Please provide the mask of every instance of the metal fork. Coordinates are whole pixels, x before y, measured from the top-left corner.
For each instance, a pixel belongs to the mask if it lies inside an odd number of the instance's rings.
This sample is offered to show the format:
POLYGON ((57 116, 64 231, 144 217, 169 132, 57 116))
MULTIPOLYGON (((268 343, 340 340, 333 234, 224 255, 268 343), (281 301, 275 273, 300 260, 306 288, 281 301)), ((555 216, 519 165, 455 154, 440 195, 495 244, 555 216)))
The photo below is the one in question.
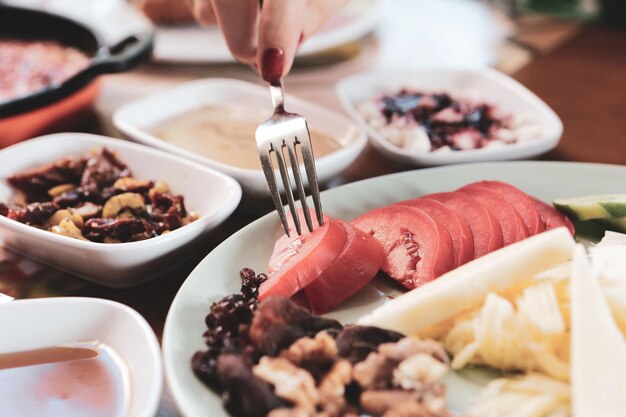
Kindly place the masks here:
POLYGON ((277 186, 272 154, 274 154, 285 191, 290 212, 298 235, 302 235, 302 229, 296 209, 292 187, 285 156, 285 151, 287 152, 291 169, 308 230, 313 231, 314 227, 308 206, 300 169, 298 154, 298 148, 300 149, 315 210, 318 226, 323 226, 323 218, 319 188, 313 152, 308 127, 305 119, 300 115, 286 112, 284 108, 284 91, 282 79, 278 85, 270 85, 271 98, 275 109, 272 117, 261 124, 257 129, 255 135, 263 171, 269 186, 272 198, 287 236, 291 235, 289 229, 280 192, 277 186))

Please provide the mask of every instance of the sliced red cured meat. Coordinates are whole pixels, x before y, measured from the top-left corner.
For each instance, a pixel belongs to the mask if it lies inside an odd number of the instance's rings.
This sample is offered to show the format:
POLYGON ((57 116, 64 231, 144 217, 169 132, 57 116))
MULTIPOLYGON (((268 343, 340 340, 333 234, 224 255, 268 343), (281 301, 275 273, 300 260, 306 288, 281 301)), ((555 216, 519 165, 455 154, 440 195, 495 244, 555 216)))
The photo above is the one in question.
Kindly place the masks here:
POLYGON ((503 241, 503 246, 509 245, 525 238, 529 236, 528 230, 521 216, 513 206, 496 192, 484 187, 478 187, 466 186, 458 190, 471 198, 488 209, 496 218, 502 229, 503 241))
POLYGON ((413 207, 397 205, 393 205, 372 210, 352 221, 352 225, 373 237, 381 244, 384 252, 384 257, 381 269, 394 279, 410 290, 436 278, 454 268, 454 252, 451 237, 445 228, 434 221, 433 218, 420 209, 413 207))
POLYGON ((424 198, 418 198, 397 203, 399 204, 416 207, 422 210, 446 229, 451 236, 454 250, 454 261, 455 267, 462 265, 474 259, 474 239, 471 230, 465 222, 451 210, 443 204, 437 201, 424 198))
POLYGON ((351 295, 366 286, 377 273, 383 263, 383 251, 381 245, 373 238, 351 225, 340 220, 335 220, 346 230, 346 241, 336 260, 325 269, 320 276, 304 288, 304 292, 311 310, 317 314, 322 314, 330 311, 351 295))
POLYGON ((529 235, 531 236, 544 231, 545 227, 537 208, 530 196, 519 189, 507 183, 499 181, 481 181, 469 185, 475 187, 485 187, 500 194, 506 200, 516 209, 524 221, 527 227, 529 235))
MULTIPOLYGON (((259 299, 262 300, 270 296, 277 295, 290 297, 316 279, 338 257, 344 246, 346 238, 346 231, 339 223, 324 215, 324 225, 316 228, 310 233, 305 225, 302 236, 298 236, 295 232, 291 233, 291 238, 284 235, 276 242, 274 252, 271 257, 268 269, 268 278, 261 286, 259 292, 259 299)), ((300 213, 301 221, 304 225, 304 216, 300 213)))
POLYGON ((466 222, 472 232, 474 239, 474 258, 477 258, 502 247, 503 241, 502 230, 497 220, 489 210, 465 194, 458 192, 449 192, 428 195, 422 198, 435 200, 444 204, 466 222))
POLYGON ((567 228, 572 235, 576 232, 572 223, 565 215, 560 212, 554 207, 547 204, 542 201, 532 197, 533 202, 535 203, 543 221, 545 225, 545 229, 548 230, 563 226, 567 228))

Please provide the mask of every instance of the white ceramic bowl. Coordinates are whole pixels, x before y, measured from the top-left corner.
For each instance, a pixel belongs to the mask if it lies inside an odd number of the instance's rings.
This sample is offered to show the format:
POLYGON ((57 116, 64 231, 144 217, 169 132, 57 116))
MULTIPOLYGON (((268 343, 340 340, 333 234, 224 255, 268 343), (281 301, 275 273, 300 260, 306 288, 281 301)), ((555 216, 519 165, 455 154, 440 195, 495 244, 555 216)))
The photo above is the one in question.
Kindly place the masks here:
POLYGON ((122 288, 140 284, 166 271, 184 256, 192 243, 204 233, 217 226, 235 210, 241 198, 241 188, 232 178, 196 163, 143 146, 117 139, 81 133, 61 133, 42 137, 23 142, 0 151, 0 202, 10 202, 15 192, 5 180, 10 175, 39 166, 69 155, 77 156, 88 155, 92 149, 105 147, 119 154, 120 159, 127 164, 134 176, 142 179, 165 180, 173 192, 184 196, 187 209, 201 216, 195 221, 169 233, 142 241, 125 243, 107 244, 79 240, 56 234, 0 216, 0 239, 6 247, 60 269, 106 286, 122 288))
POLYGON ((431 166, 464 163, 522 159, 534 157, 553 149, 559 143, 563 130, 563 124, 553 110, 542 100, 521 84, 504 74, 492 69, 464 69, 434 68, 405 71, 376 71, 354 75, 341 80, 337 85, 337 92, 344 107, 367 133, 373 146, 379 151, 394 160, 407 164, 419 166, 431 166), (391 144, 365 120, 355 107, 361 102, 378 97, 382 94, 397 91, 404 87, 408 87, 430 91, 474 91, 482 100, 495 106, 510 114, 529 114, 541 132, 537 138, 499 147, 493 147, 471 150, 435 153, 427 152, 410 152, 391 144))
POLYGON ((156 413, 161 396, 163 380, 160 349, 154 333, 144 318, 131 308, 113 301, 91 298, 71 298, 56 298, 20 300, 0 304, 0 327, 3 335, 0 339, 0 354, 40 349, 79 342, 101 342, 113 350, 121 360, 128 376, 129 400, 124 417, 153 417, 156 413))
MULTIPOLYGON (((170 118, 209 105, 238 106, 242 105, 255 109, 267 109, 267 118, 271 116, 272 111, 269 90, 265 87, 238 80, 214 78, 185 83, 173 88, 143 98, 125 105, 116 111, 113 116, 114 125, 127 137, 138 142, 186 157, 228 174, 238 180, 247 196, 258 197, 268 196, 269 192, 265 177, 260 169, 243 169, 208 158, 167 143, 151 134, 151 128, 170 118)), ((337 139, 342 147, 338 150, 322 157, 316 158, 317 173, 320 182, 324 183, 348 167, 358 156, 366 144, 366 136, 358 127, 347 118, 323 107, 288 95, 285 100, 285 106, 288 111, 305 115, 309 127, 337 139)), ((256 140, 251 134, 250 141, 256 140)))

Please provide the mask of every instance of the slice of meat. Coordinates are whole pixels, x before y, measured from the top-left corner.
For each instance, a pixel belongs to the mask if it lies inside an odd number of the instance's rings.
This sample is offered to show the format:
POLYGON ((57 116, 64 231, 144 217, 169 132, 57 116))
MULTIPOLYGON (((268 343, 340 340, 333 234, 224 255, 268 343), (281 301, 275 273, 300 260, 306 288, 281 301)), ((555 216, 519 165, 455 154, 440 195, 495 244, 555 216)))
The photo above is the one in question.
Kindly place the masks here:
POLYGON ((337 259, 326 268, 319 277, 303 289, 311 310, 317 314, 322 314, 330 311, 351 295, 366 286, 377 273, 383 263, 383 249, 375 239, 359 230, 353 226, 340 220, 335 220, 346 230, 346 241, 342 250, 337 259))
POLYGON ((560 212, 555 208, 544 202, 533 197, 531 197, 537 208, 545 225, 545 229, 548 230, 563 226, 566 227, 571 234, 574 235, 575 231, 574 227, 572 223, 564 214, 560 212))
POLYGON ((496 218, 502 229, 503 241, 503 246, 509 245, 525 238, 529 236, 528 230, 521 216, 513 206, 496 192, 484 187, 478 187, 466 186, 458 190, 471 198, 488 209, 496 218))
POLYGON ((450 235, 444 227, 435 222, 433 218, 419 208, 397 205, 393 205, 373 210, 353 220, 352 225, 373 237, 381 244, 384 252, 384 257, 381 269, 391 277, 407 288, 412 289, 432 280, 454 268, 454 251, 450 235))
POLYGON ((474 258, 477 258, 502 247, 503 241, 502 230, 497 220, 489 210, 465 194, 458 192, 448 192, 428 195, 422 198, 435 200, 440 202, 445 205, 466 222, 472 232, 474 239, 474 258))
POLYGON ((527 227, 529 235, 532 236, 545 230, 545 225, 541 218, 536 206, 530 196, 521 190, 507 183, 499 181, 481 181, 469 185, 472 187, 484 187, 496 192, 511 204, 512 204, 521 216, 527 227))
POLYGON ((474 237, 467 223, 458 216, 451 210, 443 204, 437 201, 424 198, 418 198, 397 203, 403 205, 417 207, 433 218, 436 222, 444 227, 449 233, 452 239, 454 251, 454 257, 455 267, 462 265, 474 259, 474 237))
MULTIPOLYGON (((259 292, 259 299, 262 300, 270 296, 276 295, 290 297, 316 279, 338 256, 343 249, 346 238, 346 231, 339 223, 324 215, 324 225, 314 228, 313 232, 309 232, 305 225, 302 235, 298 236, 295 232, 280 237, 275 245, 274 252, 271 257, 268 269, 268 278, 261 286, 259 292)), ((304 225, 304 217, 300 211, 300 218, 304 225)))

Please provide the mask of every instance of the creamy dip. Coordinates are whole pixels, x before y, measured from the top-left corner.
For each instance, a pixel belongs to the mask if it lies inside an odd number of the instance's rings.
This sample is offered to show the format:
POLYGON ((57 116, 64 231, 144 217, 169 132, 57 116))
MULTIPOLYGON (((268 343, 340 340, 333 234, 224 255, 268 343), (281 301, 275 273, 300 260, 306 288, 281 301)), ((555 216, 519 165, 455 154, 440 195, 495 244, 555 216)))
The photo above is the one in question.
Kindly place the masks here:
MULTIPOLYGON (((164 141, 189 151, 223 163, 246 169, 261 169, 255 138, 255 132, 260 123, 267 119, 271 113, 268 109, 256 110, 245 107, 228 107, 206 106, 174 117, 159 124, 152 129, 153 135, 164 141)), ((312 145, 315 156, 320 157, 338 150, 341 146, 338 141, 334 138, 315 130, 310 130, 312 145)))
POLYGON ((57 347, 0 355, 0 414, 4 416, 37 417, 121 417, 125 414, 125 384, 120 366, 110 353, 108 348, 101 345, 95 345, 88 348, 79 348, 57 347))

